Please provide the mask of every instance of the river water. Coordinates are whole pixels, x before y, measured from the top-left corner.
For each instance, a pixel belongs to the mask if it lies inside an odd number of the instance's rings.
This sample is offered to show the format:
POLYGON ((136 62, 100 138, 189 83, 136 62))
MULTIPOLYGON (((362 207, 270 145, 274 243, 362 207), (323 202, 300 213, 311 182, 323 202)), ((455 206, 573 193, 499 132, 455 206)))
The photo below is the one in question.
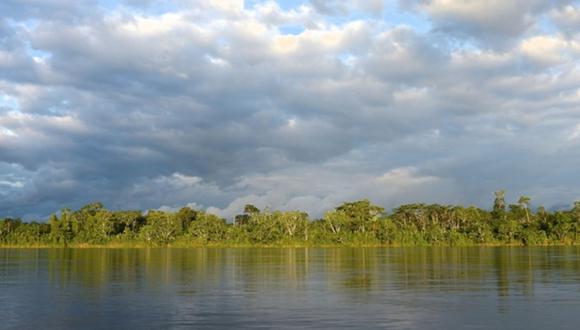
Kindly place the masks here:
POLYGON ((0 329, 188 329, 193 328, 238 329, 253 328, 276 329, 334 329, 343 328, 366 329, 580 329, 580 247, 505 248, 481 248, 241 248, 231 249, 209 248, 171 249, 0 249, 0 329))

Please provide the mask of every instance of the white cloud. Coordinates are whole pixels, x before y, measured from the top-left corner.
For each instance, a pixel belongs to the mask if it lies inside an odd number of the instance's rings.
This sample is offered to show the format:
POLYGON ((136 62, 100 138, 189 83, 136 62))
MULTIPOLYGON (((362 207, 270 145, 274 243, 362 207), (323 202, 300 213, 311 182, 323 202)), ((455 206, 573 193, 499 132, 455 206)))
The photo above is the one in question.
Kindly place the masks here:
POLYGON ((323 166, 302 168, 245 177, 235 184, 239 194, 246 192, 253 192, 237 198, 224 208, 210 207, 208 211, 230 219, 242 212, 245 204, 253 204, 262 209, 299 210, 307 211, 313 217, 321 217, 324 212, 334 208, 344 202, 368 198, 374 202, 387 207, 394 207, 401 203, 407 203, 415 201, 433 202, 459 198, 456 188, 449 180, 435 176, 419 174, 418 169, 410 167, 394 168, 382 174, 363 174, 351 169, 347 171, 341 170, 329 164, 323 166), (438 197, 431 194, 435 191, 439 191, 438 197))
POLYGON ((546 66, 556 65, 568 60, 569 58, 567 50, 568 46, 568 42, 560 37, 544 36, 536 36, 526 39, 521 42, 520 49, 524 56, 541 65, 548 65, 546 66))

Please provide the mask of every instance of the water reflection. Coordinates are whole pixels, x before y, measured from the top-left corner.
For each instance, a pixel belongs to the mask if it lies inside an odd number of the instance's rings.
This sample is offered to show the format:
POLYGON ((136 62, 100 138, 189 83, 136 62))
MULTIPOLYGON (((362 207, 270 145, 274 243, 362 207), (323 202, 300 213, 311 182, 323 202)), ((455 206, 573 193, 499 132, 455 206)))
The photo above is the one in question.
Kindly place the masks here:
MULTIPOLYGON (((414 327, 422 324, 452 326, 454 322, 472 322, 476 325, 518 324, 523 316, 534 319, 532 313, 547 301, 560 309, 551 317, 560 317, 572 308, 580 308, 580 249, 576 247, 525 248, 442 248, 301 248, 237 249, 200 248, 192 249, 0 249, 0 298, 8 324, 18 328, 39 325, 53 328, 84 326, 88 320, 96 327, 157 326, 174 327, 198 325, 240 327, 262 325, 281 328, 286 327, 414 327), (22 307, 39 317, 31 319, 21 314, 22 307), (111 315, 123 315, 123 321, 113 321, 111 315), (493 319, 481 320, 485 315, 493 319)), ((541 320, 528 324, 533 328, 544 324, 541 320)), ((574 312, 567 319, 580 320, 574 312)))

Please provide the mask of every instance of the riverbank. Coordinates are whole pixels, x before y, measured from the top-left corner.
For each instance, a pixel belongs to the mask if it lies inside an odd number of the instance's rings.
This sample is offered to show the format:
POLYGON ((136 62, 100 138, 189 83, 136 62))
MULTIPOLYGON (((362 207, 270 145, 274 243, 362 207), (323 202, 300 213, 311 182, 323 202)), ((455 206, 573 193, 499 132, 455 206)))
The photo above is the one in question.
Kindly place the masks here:
POLYGON ((210 243, 212 244, 197 243, 183 244, 183 243, 163 245, 150 245, 143 243, 128 243, 118 243, 98 244, 76 243, 70 244, 65 246, 60 244, 0 244, 0 249, 47 249, 60 248, 83 249, 110 249, 133 248, 138 249, 161 248, 177 249, 190 248, 292 248, 400 248, 419 247, 417 248, 439 247, 443 248, 450 247, 480 247, 484 248, 503 247, 563 247, 580 246, 579 242, 567 242, 569 243, 556 242, 541 244, 505 243, 465 244, 406 244, 348 244, 350 243, 341 244, 292 243, 258 244, 222 243, 210 243))

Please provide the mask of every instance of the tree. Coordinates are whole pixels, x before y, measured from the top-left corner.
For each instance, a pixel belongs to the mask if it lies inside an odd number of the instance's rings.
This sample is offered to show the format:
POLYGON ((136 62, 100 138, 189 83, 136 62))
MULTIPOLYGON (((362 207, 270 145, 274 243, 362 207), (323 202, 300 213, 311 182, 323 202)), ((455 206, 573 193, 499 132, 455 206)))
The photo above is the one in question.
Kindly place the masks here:
POLYGON ((246 204, 244 207, 244 213, 249 214, 255 214, 260 213, 260 210, 255 206, 251 204, 246 204))
POLYGON ((145 219, 141 211, 117 211, 112 214, 114 214, 115 222, 118 226, 115 232, 131 236, 139 232, 140 228, 145 224, 145 219))
POLYGON ((91 229, 92 239, 99 243, 103 243, 109 240, 111 236, 115 233, 115 227, 116 227, 114 214, 107 210, 100 210, 89 216, 91 226, 90 231, 91 229))
POLYGON ((62 244, 66 246, 72 241, 74 237, 73 224, 74 219, 73 218, 71 210, 67 208, 63 208, 61 211, 60 220, 55 214, 51 215, 49 222, 51 231, 50 232, 51 240, 55 243, 62 244))
POLYGON ((91 215, 97 214, 96 213, 104 208, 103 204, 100 202, 94 202, 87 204, 79 209, 78 213, 83 213, 91 215))
POLYGON ((574 204, 573 208, 571 211, 572 216, 573 220, 574 234, 574 240, 576 240, 579 232, 580 232, 580 201, 575 201, 574 204))
POLYGON ((176 214, 177 220, 181 223, 182 229, 183 232, 187 231, 191 223, 196 220, 198 213, 198 212, 194 210, 189 207, 182 207, 176 214))
POLYGON ((399 224, 403 227, 413 226, 421 231, 425 231, 427 227, 429 220, 427 216, 426 207, 424 204, 406 204, 394 209, 392 217, 395 222, 399 224))
POLYGON ((308 214, 304 212, 296 211, 290 211, 288 212, 279 212, 277 215, 278 220, 283 228, 285 233, 288 237, 293 238, 301 233, 303 236, 308 225, 308 214))
POLYGON ((144 239, 148 242, 153 243, 168 244, 173 241, 182 230, 182 226, 180 222, 174 214, 156 210, 150 210, 146 217, 146 224, 141 230, 144 239))
POLYGON ((541 225, 544 225, 546 222, 548 217, 548 213, 544 206, 540 206, 537 210, 537 216, 539 219, 541 225))
POLYGON ((50 237, 53 243, 58 243, 61 239, 62 234, 61 233, 61 227, 60 222, 58 218, 55 214, 52 214, 49 219, 50 231, 50 237))
POLYGON ((22 225, 22 221, 19 219, 5 218, 7 219, 0 220, 0 242, 7 242, 10 240, 9 236, 19 227, 22 225))
POLYGON ((526 223, 528 223, 528 225, 531 221, 530 220, 529 210, 530 198, 526 196, 521 196, 518 201, 518 204, 524 209, 526 217, 526 223))
POLYGON ((206 242, 214 242, 223 240, 225 237, 227 229, 227 225, 224 219, 219 218, 215 215, 202 212, 197 214, 197 219, 190 223, 188 230, 189 234, 193 237, 201 241, 206 242))
POLYGON ((574 204, 573 211, 578 214, 580 214, 580 201, 575 201, 574 204))
POLYGON ((371 204, 369 200, 365 199, 359 201, 348 203, 344 203, 340 206, 336 208, 336 211, 343 212, 349 218, 351 226, 351 230, 361 233, 365 234, 369 228, 372 222, 377 221, 379 217, 384 211, 384 209, 378 206, 371 204))
POLYGON ((243 210, 243 214, 236 215, 234 219, 234 225, 245 225, 249 223, 252 215, 260 214, 260 210, 255 206, 251 204, 246 204, 243 210))
POLYGON ((569 212, 564 212, 558 211, 551 216, 549 228, 549 232, 560 242, 564 242, 568 238, 568 234, 572 232, 573 226, 573 221, 569 212))
POLYGON ((324 222, 328 229, 334 234, 340 234, 342 229, 348 224, 349 217, 344 211, 340 211, 334 210, 336 211, 327 212, 324 216, 324 222))
POLYGON ((61 209, 61 217, 60 221, 61 225, 62 241, 66 247, 74 238, 75 234, 73 227, 75 226, 74 221, 75 221, 71 210, 67 208, 61 209))
POLYGON ((254 212, 250 214, 248 223, 245 227, 249 236, 250 240, 256 243, 271 243, 280 239, 283 235, 283 230, 279 224, 277 214, 267 210, 262 212, 254 212))
POLYGON ((505 191, 503 190, 499 190, 494 193, 495 197, 492 214, 494 219, 494 220, 499 221, 505 220, 506 207, 505 196, 505 191))

